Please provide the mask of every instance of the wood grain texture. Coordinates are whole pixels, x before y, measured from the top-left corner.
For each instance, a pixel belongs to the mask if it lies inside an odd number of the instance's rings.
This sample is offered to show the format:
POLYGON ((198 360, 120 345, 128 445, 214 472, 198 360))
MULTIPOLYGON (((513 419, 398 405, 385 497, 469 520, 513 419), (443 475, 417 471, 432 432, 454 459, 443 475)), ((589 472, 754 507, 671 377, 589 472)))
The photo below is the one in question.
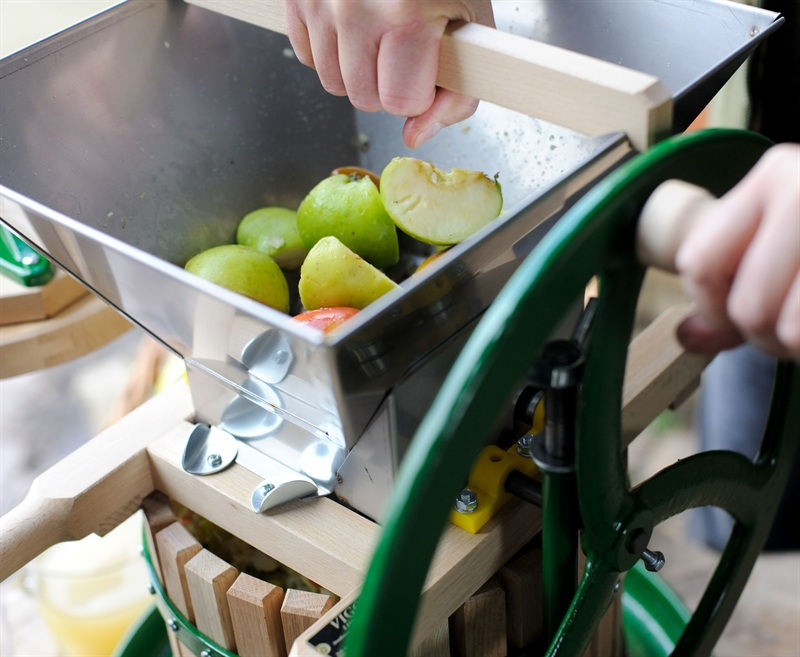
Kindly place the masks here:
POLYGON ((503 657, 507 654, 506 631, 506 616, 505 593, 497 578, 493 577, 471 596, 465 602, 450 618, 450 632, 453 657, 503 657))
MULTIPOLYGON (((594 136, 617 131, 625 132, 637 150, 645 150, 659 139, 668 135, 672 120, 672 101, 670 92, 653 76, 561 48, 477 24, 453 24, 448 29, 441 42, 437 85, 594 136)), ((187 0, 192 4, 281 33, 286 34, 283 0, 187 0)))
POLYGON ((175 522, 157 533, 155 538, 157 547, 160 557, 165 589, 174 606, 191 622, 195 621, 194 610, 185 571, 185 567, 188 561, 203 549, 201 545, 180 522, 175 522))
POLYGON ((141 506, 145 517, 144 530, 145 539, 150 555, 152 565, 160 582, 163 583, 163 578, 157 546, 155 540, 155 535, 160 531, 170 525, 177 520, 167 497, 156 491, 143 499, 141 506))
POLYGON ((195 625, 201 632, 226 649, 237 651, 227 593, 239 575, 238 570, 206 549, 202 549, 185 564, 185 575, 195 619, 195 625))
POLYGON ((514 559, 500 569, 497 575, 499 581, 506 594, 506 626, 507 638, 510 646, 520 649, 541 637, 543 626, 542 587, 542 549, 537 547, 527 551, 514 559))
POLYGON ((284 632, 281 621, 281 606, 284 601, 284 591, 280 588, 242 572, 227 593, 233 624, 233 628, 239 657, 285 657, 286 651, 284 632))
POLYGON ((86 354, 105 345, 130 329, 132 325, 116 311, 95 295, 85 295, 54 316, 44 320, 0 326, 0 377, 6 378, 59 365, 86 354))
POLYGON ((363 581, 378 529, 374 523, 328 498, 316 498, 289 503, 267 513, 256 514, 250 506, 251 493, 263 479, 236 463, 211 477, 188 476, 181 467, 183 447, 192 427, 191 423, 180 423, 147 449, 157 489, 258 549, 337 595, 350 592, 363 581))
POLYGON ((310 627, 313 623, 323 616, 336 603, 336 598, 327 594, 289 589, 285 591, 285 596, 280 611, 280 616, 282 621, 285 644, 288 648, 293 644, 300 634, 310 627))
POLYGON ((623 388, 622 413, 622 445, 627 446, 660 414, 697 387, 702 372, 714 356, 687 352, 679 343, 676 336, 676 330, 681 321, 690 314, 692 307, 688 304, 667 309, 632 341, 629 349, 623 388))
POLYGON ((179 384, 160 394, 79 448, 36 478, 23 502, 0 518, 0 580, 5 579, 44 550, 57 542, 80 539, 91 533, 105 534, 139 509, 143 498, 155 490, 146 448, 180 418, 186 417, 193 412, 187 386, 179 384))
POLYGON ((88 289, 60 269, 56 269, 52 279, 44 285, 31 287, 24 286, 0 274, 0 326, 44 320, 57 314, 77 300, 89 293, 88 289))

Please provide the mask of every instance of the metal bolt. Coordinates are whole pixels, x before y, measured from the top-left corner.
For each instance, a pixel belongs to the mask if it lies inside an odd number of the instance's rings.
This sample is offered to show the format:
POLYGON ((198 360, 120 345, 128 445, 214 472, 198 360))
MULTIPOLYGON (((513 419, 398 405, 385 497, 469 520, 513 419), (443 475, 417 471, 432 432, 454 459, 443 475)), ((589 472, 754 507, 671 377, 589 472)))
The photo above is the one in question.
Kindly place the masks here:
POLYGON ((457 499, 456 499, 454 507, 459 513, 466 514, 474 513, 478 506, 477 494, 469 488, 464 488, 457 499))
POLYGON ((177 633, 180 630, 178 622, 174 619, 170 619, 168 622, 169 627, 172 631, 177 633))
POLYGON ((533 436, 529 433, 525 433, 517 442, 517 450, 519 454, 526 457, 530 456, 531 447, 533 439, 533 436))
POLYGON ((665 557, 663 553, 659 551, 653 551, 647 548, 646 543, 648 539, 648 534, 643 530, 638 530, 633 534, 628 546, 629 553, 639 556, 644 563, 647 570, 651 572, 657 572, 661 570, 665 564, 665 557))
POLYGON ((151 582, 149 583, 148 584, 148 590, 151 596, 156 594, 156 589, 153 583, 151 582))
POLYGON ((200 657, 215 657, 215 653, 214 653, 210 650, 206 649, 202 651, 201 650, 200 657))
POLYGON ((221 465, 223 461, 222 457, 219 454, 213 453, 207 456, 207 462, 209 466, 213 467, 217 467, 221 465))
POLYGON ((276 487, 268 482, 267 484, 265 484, 260 487, 260 491, 262 495, 266 495, 276 487))
POLYGON ((657 572, 661 570, 665 564, 665 557, 663 553, 659 551, 652 551, 646 548, 640 553, 640 555, 646 569, 651 572, 657 572))

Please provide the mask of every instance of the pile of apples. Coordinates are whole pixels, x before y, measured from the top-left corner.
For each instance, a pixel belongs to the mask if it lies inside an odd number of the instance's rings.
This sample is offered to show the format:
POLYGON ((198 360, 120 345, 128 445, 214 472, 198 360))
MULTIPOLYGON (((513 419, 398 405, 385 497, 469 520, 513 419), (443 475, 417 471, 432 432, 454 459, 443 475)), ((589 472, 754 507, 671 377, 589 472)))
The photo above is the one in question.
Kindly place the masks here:
POLYGON ((358 167, 336 169, 309 192, 296 210, 277 207, 261 208, 245 216, 238 225, 236 243, 214 247, 195 255, 185 264, 185 270, 288 314, 291 296, 284 272, 300 270, 298 290, 304 311, 295 317, 300 322, 327 332, 397 286, 382 270, 399 262, 398 229, 422 242, 444 248, 459 243, 499 216, 503 205, 500 183, 481 172, 456 169, 446 172, 425 161, 409 157, 395 157, 379 176, 358 167))

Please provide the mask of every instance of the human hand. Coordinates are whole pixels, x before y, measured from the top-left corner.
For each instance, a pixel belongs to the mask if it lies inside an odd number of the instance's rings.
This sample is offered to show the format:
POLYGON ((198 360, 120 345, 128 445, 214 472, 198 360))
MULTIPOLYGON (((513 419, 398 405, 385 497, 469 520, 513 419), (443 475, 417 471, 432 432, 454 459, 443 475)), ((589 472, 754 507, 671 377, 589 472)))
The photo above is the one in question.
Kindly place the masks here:
POLYGON ((494 26, 491 0, 285 0, 287 31, 298 60, 316 70, 324 88, 331 94, 348 97, 356 108, 371 112, 383 110, 391 114, 408 117, 403 130, 404 141, 411 148, 417 147, 432 137, 442 128, 466 119, 474 113, 478 104, 477 100, 436 87, 440 42, 449 21, 465 21, 494 26))
POLYGON ((688 295, 695 303, 697 313, 685 320, 678 330, 678 338, 686 348, 695 351, 714 352, 730 348, 747 341, 775 356, 800 361, 800 144, 781 144, 771 148, 737 186, 720 199, 713 202, 693 226, 677 251, 676 266, 688 295))

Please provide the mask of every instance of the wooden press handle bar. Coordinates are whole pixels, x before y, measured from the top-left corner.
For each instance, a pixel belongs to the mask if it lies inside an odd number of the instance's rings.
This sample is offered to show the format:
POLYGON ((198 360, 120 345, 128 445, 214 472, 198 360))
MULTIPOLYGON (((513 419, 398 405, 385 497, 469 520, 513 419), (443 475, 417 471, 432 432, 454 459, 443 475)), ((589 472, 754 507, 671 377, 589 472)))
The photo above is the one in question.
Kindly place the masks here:
POLYGON ((142 499, 154 490, 147 446, 162 436, 167 429, 193 413, 187 387, 179 385, 160 394, 137 409, 37 477, 23 502, 0 518, 0 581, 6 579, 49 547, 61 541, 80 539, 92 533, 103 535, 115 527, 139 508, 142 499))
POLYGON ((638 259, 644 264, 675 273, 675 260, 678 249, 691 226, 697 222, 704 210, 716 199, 711 193, 701 187, 679 180, 668 180, 660 185, 649 197, 640 215, 637 231, 636 252, 638 259))
MULTIPOLYGON (((437 85, 594 136, 619 131, 625 132, 636 149, 642 151, 669 134, 672 121, 672 100, 669 92, 655 77, 585 55, 477 24, 453 24, 446 32, 440 47, 440 62, 437 85)), ((185 0, 190 3, 286 35, 283 0, 185 0)))

